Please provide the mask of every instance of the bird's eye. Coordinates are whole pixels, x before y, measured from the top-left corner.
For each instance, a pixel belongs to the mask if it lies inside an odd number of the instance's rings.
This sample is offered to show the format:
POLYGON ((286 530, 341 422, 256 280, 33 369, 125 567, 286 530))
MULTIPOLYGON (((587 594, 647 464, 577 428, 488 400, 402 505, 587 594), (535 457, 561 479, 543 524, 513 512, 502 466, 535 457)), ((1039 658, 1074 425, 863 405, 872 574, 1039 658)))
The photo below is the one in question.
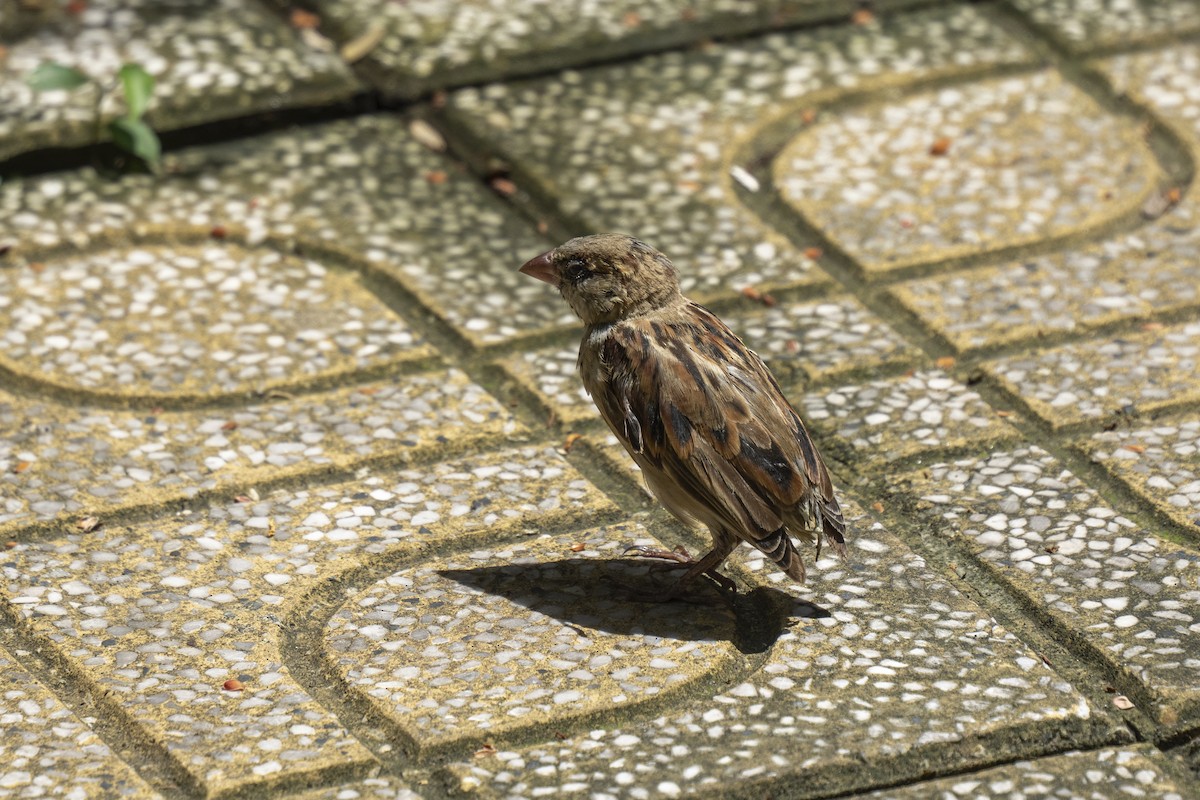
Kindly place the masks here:
POLYGON ((576 284, 586 279, 592 275, 591 270, 587 267, 582 259, 577 258, 573 258, 567 261, 563 269, 563 277, 568 281, 576 284))

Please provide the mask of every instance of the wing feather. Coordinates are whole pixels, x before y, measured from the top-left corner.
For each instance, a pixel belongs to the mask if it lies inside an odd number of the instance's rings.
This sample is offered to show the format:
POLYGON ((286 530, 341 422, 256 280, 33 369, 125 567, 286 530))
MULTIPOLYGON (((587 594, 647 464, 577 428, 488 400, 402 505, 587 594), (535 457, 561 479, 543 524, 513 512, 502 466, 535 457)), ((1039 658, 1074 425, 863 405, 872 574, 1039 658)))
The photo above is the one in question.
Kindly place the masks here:
POLYGON ((820 543, 822 533, 843 555, 845 525, 827 469, 803 425, 765 364, 713 314, 697 304, 688 303, 655 315, 654 319, 632 318, 589 333, 581 350, 581 371, 587 388, 605 419, 644 470, 652 487, 676 514, 725 527, 753 544, 776 542, 781 531, 820 543), (654 486, 679 487, 673 502, 654 486))

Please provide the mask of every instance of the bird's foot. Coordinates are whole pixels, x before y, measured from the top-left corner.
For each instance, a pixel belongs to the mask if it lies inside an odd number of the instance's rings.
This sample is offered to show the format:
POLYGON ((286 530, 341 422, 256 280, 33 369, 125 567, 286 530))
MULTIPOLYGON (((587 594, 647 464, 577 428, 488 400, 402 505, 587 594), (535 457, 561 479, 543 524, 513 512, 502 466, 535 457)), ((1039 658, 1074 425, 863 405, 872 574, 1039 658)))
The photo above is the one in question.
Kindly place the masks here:
POLYGON ((663 559, 675 562, 679 565, 689 566, 697 562, 681 544, 672 550, 664 550, 645 545, 630 545, 624 550, 623 554, 635 553, 639 556, 647 558, 663 559))
POLYGON ((709 578, 722 590, 729 595, 736 595, 738 591, 736 583, 730 578, 718 572, 715 566, 697 569, 703 560, 694 559, 682 545, 670 550, 660 549, 645 545, 631 545, 624 550, 625 554, 634 553, 642 557, 666 560, 674 563, 662 566, 669 569, 687 567, 692 568, 669 588, 655 592, 644 592, 635 590, 635 599, 647 602, 665 602, 678 599, 692 602, 686 598, 686 588, 696 576, 703 575, 709 578))

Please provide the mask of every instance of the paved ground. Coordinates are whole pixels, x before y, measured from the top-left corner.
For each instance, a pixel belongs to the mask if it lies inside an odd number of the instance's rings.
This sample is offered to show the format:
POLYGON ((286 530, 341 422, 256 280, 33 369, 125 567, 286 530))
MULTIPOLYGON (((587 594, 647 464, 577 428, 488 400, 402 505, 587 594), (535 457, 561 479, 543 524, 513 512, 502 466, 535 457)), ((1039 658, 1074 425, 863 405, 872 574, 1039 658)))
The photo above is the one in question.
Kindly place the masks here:
POLYGON ((876 2, 870 14, 843 0, 578 0, 563 2, 308 0, 315 18, 260 1, 0 4, 0 501, 0 797, 341 798, 613 796, 1186 798, 1200 796, 1200 215, 1191 186, 1200 145, 1200 4, 1187 0, 1014 0, 990 3, 876 2), (644 605, 623 588, 655 579, 619 553, 631 541, 704 544, 663 517, 598 421, 573 372, 577 328, 554 293, 514 270, 567 235, 606 230, 638 233, 680 265, 688 291, 713 305, 777 370, 829 456, 851 517, 851 561, 824 560, 798 588, 744 552, 734 570, 746 590, 736 603, 644 605), (22 76, 48 58, 106 76, 133 58, 159 77, 151 119, 170 147, 161 177, 93 169, 94 99, 85 92, 31 94, 22 76))

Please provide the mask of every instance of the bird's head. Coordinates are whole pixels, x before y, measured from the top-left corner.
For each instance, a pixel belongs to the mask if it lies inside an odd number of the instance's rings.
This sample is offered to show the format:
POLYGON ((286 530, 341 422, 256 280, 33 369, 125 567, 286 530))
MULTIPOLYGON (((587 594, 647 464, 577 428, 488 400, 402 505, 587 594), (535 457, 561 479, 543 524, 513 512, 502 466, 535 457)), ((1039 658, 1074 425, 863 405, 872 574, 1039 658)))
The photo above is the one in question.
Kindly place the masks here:
POLYGON ((602 324, 640 315, 671 304, 681 298, 676 269, 666 257, 642 241, 627 235, 608 233, 574 238, 524 264, 519 271, 557 287, 574 312, 587 324, 602 324))

